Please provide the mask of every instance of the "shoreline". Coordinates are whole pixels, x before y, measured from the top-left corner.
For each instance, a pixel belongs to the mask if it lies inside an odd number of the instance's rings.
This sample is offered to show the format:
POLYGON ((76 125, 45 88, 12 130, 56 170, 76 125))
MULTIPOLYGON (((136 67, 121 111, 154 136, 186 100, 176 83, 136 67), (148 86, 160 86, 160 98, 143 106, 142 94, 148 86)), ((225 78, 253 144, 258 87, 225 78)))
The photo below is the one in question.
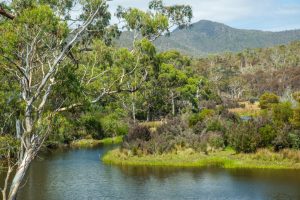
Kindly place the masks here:
POLYGON ((103 140, 88 139, 84 139, 72 141, 69 146, 71 148, 89 148, 96 147, 100 145, 107 145, 118 144, 122 143, 123 140, 123 136, 116 136, 118 137, 107 138, 101 139, 103 140))
POLYGON ((300 161, 292 159, 284 158, 281 153, 276 153, 266 150, 262 150, 254 154, 237 154, 231 150, 221 151, 213 153, 206 155, 203 153, 198 153, 191 150, 187 150, 160 155, 148 155, 134 156, 127 153, 129 152, 121 152, 119 148, 114 150, 110 151, 101 159, 104 163, 113 165, 130 166, 169 167, 179 167, 186 168, 197 167, 201 168, 206 167, 217 167, 227 169, 295 169, 300 170, 300 161))

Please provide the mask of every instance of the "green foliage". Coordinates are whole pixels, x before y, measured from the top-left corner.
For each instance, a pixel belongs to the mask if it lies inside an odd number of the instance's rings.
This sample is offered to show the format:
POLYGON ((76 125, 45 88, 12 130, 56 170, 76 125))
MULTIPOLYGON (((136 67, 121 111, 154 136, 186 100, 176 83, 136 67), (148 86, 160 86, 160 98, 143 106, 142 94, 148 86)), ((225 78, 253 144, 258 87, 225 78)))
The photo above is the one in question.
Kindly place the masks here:
POLYGON ((49 137, 46 145, 51 146, 55 146, 59 144, 66 144, 75 139, 78 137, 79 137, 75 131, 75 124, 72 123, 74 122, 67 117, 62 115, 59 115, 55 117, 53 121, 52 132, 56 134, 51 134, 50 137, 49 137))
POLYGON ((165 6, 162 1, 151 1, 149 4, 150 11, 147 12, 134 8, 125 9, 121 7, 118 7, 116 16, 120 19, 126 21, 126 28, 134 33, 134 41, 137 37, 136 33, 141 34, 142 37, 152 41, 156 40, 157 38, 161 36, 165 33, 169 33, 171 27, 175 26, 183 27, 187 25, 191 22, 192 14, 192 10, 190 6, 178 5, 172 6, 165 6))
POLYGON ((272 110, 272 114, 274 122, 279 123, 277 124, 281 124, 288 123, 289 122, 293 115, 293 111, 291 103, 287 102, 283 102, 285 103, 281 103, 273 105, 272 110))
POLYGON ((209 135, 208 142, 208 143, 211 147, 215 149, 219 149, 219 150, 224 148, 225 147, 225 143, 223 135, 216 132, 208 132, 207 134, 209 135))
POLYGON ((298 106, 298 107, 294 109, 293 116, 291 120, 292 125, 297 129, 300 129, 300 106, 298 106))
POLYGON ((265 93, 261 96, 259 100, 260 106, 263 109, 271 109, 273 105, 279 103, 279 98, 276 94, 272 93, 267 93, 269 92, 265 93))
POLYGON ((277 133, 276 128, 268 124, 258 129, 259 135, 260 133, 261 141, 260 145, 263 147, 265 147, 270 146, 276 137, 277 133))
POLYGON ((300 103, 300 92, 295 92, 294 94, 293 92, 293 97, 296 101, 300 103))
POLYGON ((214 131, 212 132, 216 131, 224 133, 226 132, 226 127, 224 127, 224 126, 221 122, 220 120, 212 120, 210 121, 209 121, 206 128, 208 132, 210 131, 214 131))
POLYGON ((280 151, 281 150, 289 147, 290 145, 289 136, 289 132, 284 129, 280 129, 277 134, 276 137, 272 143, 273 143, 274 148, 276 151, 280 151))
POLYGON ((289 132, 288 138, 289 136, 289 141, 291 145, 292 148, 296 149, 300 149, 300 135, 299 131, 295 131, 290 133, 289 132))
POLYGON ((4 136, 0 136, 0 159, 3 158, 11 158, 16 155, 20 146, 20 141, 13 137, 14 136, 8 135, 2 135, 4 136))
POLYGON ((251 153, 256 151, 259 145, 260 141, 260 137, 257 131, 256 125, 252 122, 244 122, 239 124, 231 126, 229 130, 228 139, 229 145, 233 147, 237 152, 251 153))
POLYGON ((122 120, 120 113, 116 112, 113 113, 105 115, 100 119, 102 127, 104 132, 104 136, 107 137, 118 136, 127 134, 129 129, 128 124, 122 120))
POLYGON ((200 113, 194 114, 191 115, 189 119, 189 125, 192 126, 196 125, 199 122, 203 121, 203 120, 213 116, 214 115, 214 111, 209 109, 203 109, 200 113))
POLYGON ((96 116, 91 114, 88 114, 81 117, 82 124, 85 128, 86 132, 87 135, 91 135, 93 139, 103 139, 104 137, 104 133, 101 122, 100 118, 96 116))

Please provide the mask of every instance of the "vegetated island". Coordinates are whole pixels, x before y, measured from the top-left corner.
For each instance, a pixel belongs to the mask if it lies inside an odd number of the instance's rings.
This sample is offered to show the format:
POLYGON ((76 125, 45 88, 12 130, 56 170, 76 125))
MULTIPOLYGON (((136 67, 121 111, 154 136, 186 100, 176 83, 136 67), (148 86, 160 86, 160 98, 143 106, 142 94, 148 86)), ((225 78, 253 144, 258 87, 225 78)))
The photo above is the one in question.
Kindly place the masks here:
MULTIPOLYGON (((287 169, 300 169, 300 161, 299 140, 297 136, 297 130, 298 124, 294 114, 297 113, 297 109, 293 112, 291 104, 286 102, 280 103, 279 97, 274 94, 266 93, 260 97, 259 102, 243 102, 244 105, 238 109, 225 109, 221 107, 214 109, 204 109, 198 113, 190 114, 184 114, 179 117, 174 117, 158 123, 142 123, 130 128, 128 135, 124 137, 124 140, 120 148, 108 152, 102 159, 106 164, 137 166, 159 166, 182 167, 207 167, 211 166, 225 168, 287 169), (249 118, 244 118, 246 112, 249 118)), ((299 101, 297 93, 294 98, 299 101)))
POLYGON ((297 153, 299 157, 300 152, 289 150, 284 150, 278 153, 273 152, 267 149, 263 149, 259 150, 255 153, 248 154, 242 153, 238 154, 233 150, 228 150, 213 152, 208 154, 196 152, 191 149, 182 150, 160 155, 133 155, 127 151, 123 151, 118 148, 107 153, 102 159, 106 164, 134 166, 157 166, 180 167, 218 167, 228 169, 291 169, 300 169, 300 163, 296 155, 297 153))
POLYGON ((119 136, 115 137, 107 138, 101 140, 89 139, 84 139, 76 140, 71 142, 70 147, 75 148, 85 148, 96 147, 100 145, 105 145, 120 144, 122 142, 123 136, 119 136))

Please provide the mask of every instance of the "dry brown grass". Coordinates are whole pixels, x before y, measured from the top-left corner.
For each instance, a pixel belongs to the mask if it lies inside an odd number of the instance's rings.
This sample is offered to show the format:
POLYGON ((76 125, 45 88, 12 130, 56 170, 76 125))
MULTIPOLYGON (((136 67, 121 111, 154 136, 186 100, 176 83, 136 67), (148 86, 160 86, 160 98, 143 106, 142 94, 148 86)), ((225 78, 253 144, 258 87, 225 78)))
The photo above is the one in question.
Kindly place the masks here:
POLYGON ((240 105, 245 105, 245 107, 243 108, 237 108, 229 109, 229 113, 230 112, 237 114, 241 116, 255 116, 259 115, 261 110, 259 106, 259 102, 257 102, 253 104, 252 104, 248 101, 244 101, 246 102, 239 102, 240 105))
POLYGON ((281 151, 280 154, 282 154, 282 155, 285 159, 294 160, 296 162, 300 163, 300 151, 298 150, 289 149, 285 149, 281 151))
POLYGON ((145 126, 149 128, 150 128, 151 131, 154 132, 158 129, 157 128, 161 126, 166 123, 166 120, 161 120, 159 121, 153 121, 145 122, 141 122, 140 125, 145 126))

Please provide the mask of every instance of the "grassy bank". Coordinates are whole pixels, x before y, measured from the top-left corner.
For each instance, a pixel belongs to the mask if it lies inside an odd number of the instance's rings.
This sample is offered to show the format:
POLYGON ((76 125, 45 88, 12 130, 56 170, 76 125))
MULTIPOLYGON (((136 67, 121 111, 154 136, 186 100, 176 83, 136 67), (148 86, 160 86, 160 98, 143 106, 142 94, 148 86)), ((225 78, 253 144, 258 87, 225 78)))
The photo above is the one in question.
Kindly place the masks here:
POLYGON ((183 151, 160 155, 147 155, 137 156, 131 155, 129 151, 122 151, 117 149, 107 153, 103 158, 103 161, 108 164, 120 165, 143 166, 159 166, 182 167, 200 167, 215 166, 223 168, 246 168, 269 169, 300 169, 300 151, 285 150, 285 151, 279 153, 275 153, 265 149, 261 150, 254 154, 237 154, 232 150, 221 151, 213 153, 206 155, 203 153, 194 152, 193 150, 189 149, 183 151))
POLYGON ((119 137, 108 138, 102 139, 104 140, 85 139, 78 140, 74 141, 70 144, 71 147, 78 148, 84 148, 95 147, 100 145, 104 145, 117 144, 121 143, 123 139, 123 136, 117 136, 119 137))

